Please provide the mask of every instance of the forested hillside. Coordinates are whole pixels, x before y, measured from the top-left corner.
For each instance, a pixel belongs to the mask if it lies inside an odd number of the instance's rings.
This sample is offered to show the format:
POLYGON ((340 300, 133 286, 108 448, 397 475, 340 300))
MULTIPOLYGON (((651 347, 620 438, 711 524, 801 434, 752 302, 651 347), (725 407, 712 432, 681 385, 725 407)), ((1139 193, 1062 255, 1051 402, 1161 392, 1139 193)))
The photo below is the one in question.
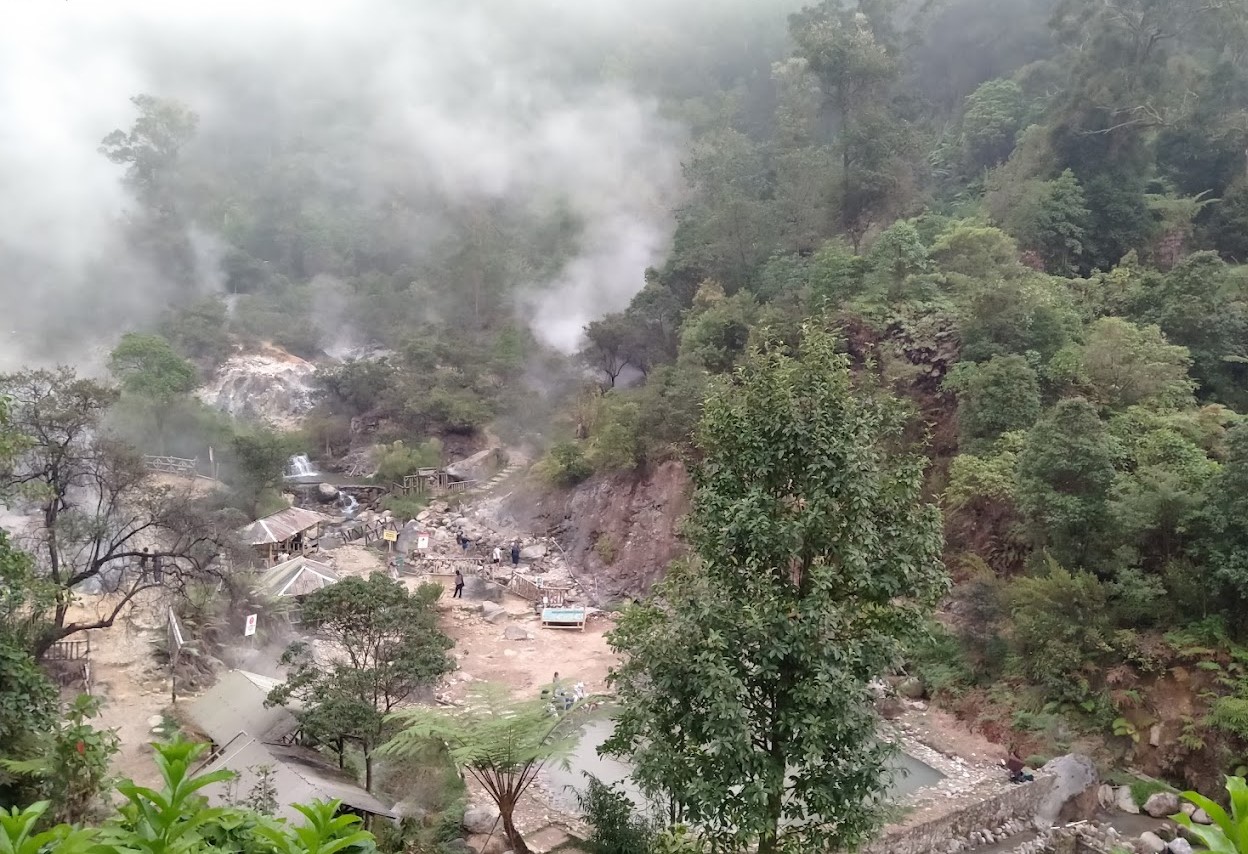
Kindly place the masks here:
POLYGON ((958 582, 931 647, 914 660, 934 696, 998 737, 1043 755, 1092 735, 1149 770, 1207 785, 1242 762, 1247 727, 1245 522, 1248 431, 1240 414, 1248 404, 1248 276, 1239 264, 1248 252, 1248 78, 1243 56, 1248 9, 1233 3, 1062 0, 1056 3, 951 2, 907 10, 888 3, 822 4, 790 18, 791 42, 765 77, 749 78, 701 112, 685 170, 693 194, 681 211, 672 254, 627 310, 589 325, 587 354, 608 391, 585 397, 572 418, 584 438, 556 446, 547 465, 568 481, 602 468, 652 464, 682 446, 707 378, 731 370, 749 342, 767 333, 795 341, 798 326, 811 319, 841 331, 860 369, 880 375, 914 404, 914 435, 929 448, 928 490, 944 507, 948 565, 958 582))
MULTIPOLYGON (((155 331, 205 376, 237 349, 268 342, 318 362, 319 403, 299 441, 331 458, 354 450, 353 418, 383 425, 369 442, 478 436, 486 429, 544 445, 539 471, 555 486, 572 486, 602 472, 644 471, 687 455, 706 390, 765 335, 796 343, 803 323, 835 331, 859 375, 872 373, 912 405, 909 436, 929 453, 925 493, 943 508, 947 564, 957 582, 929 646, 911 655, 932 696, 995 736, 1042 754, 1088 739, 1151 770, 1214 790, 1219 774, 1248 763, 1248 611, 1248 363, 1248 121, 1248 7, 1236 0, 830 0, 804 8, 801 0, 650 0, 601 10, 570 27, 558 2, 529 18, 491 1, 443 46, 435 27, 423 34, 442 70, 414 74, 397 51, 354 37, 329 61, 276 75, 258 52, 227 68, 201 57, 170 77, 170 92, 135 93, 133 123, 105 136, 100 151, 128 190, 131 208, 119 226, 125 246, 65 316, 155 331), (132 304, 113 298, 138 279, 160 283, 132 304), (505 21, 506 39, 481 22, 505 21)), ((127 389, 164 413, 129 430, 175 453, 223 430, 186 396, 195 382, 127 389)), ((235 442, 239 470, 258 471, 291 450, 267 435, 235 442)), ((0 243, 11 269, 40 269, 18 246, 0 243)))

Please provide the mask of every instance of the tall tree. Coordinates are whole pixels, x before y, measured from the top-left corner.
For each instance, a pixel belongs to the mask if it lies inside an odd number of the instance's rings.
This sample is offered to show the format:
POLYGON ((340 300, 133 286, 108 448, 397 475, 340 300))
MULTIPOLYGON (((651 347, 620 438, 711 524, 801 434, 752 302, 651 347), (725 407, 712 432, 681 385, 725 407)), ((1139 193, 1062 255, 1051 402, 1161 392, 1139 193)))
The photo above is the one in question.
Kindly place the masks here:
POLYGON ((409 709, 394 715, 403 728, 379 753, 398 756, 419 754, 430 739, 444 743, 454 763, 468 772, 482 787, 498 807, 504 835, 511 850, 517 854, 526 854, 530 851, 514 821, 515 807, 547 763, 565 761, 575 745, 567 714, 552 715, 547 701, 540 698, 515 700, 509 697, 505 688, 485 684, 474 689, 463 710, 450 713, 425 709, 409 709))
POLYGON ((158 335, 126 333, 110 355, 109 369, 124 391, 140 400, 155 424, 161 452, 164 451, 166 417, 171 407, 196 387, 199 377, 193 364, 176 353, 166 339, 158 335))
POLYGON ((1095 408, 1082 397, 1062 400, 1032 428, 1018 459, 1017 479, 1019 504, 1033 524, 1038 544, 1049 548, 1060 563, 1073 569, 1088 568, 1089 561, 1103 550, 1108 497, 1114 478, 1114 453, 1112 441, 1095 408))
POLYGON ((886 788, 885 747, 879 744, 866 683, 889 667, 948 584, 942 565, 939 511, 921 501, 922 467, 917 459, 892 452, 904 420, 897 402, 877 391, 857 389, 834 335, 807 327, 796 358, 775 344, 755 348, 737 373, 709 396, 698 437, 705 457, 698 469, 689 536, 695 558, 673 571, 650 602, 628 608, 609 640, 625 661, 609 676, 622 706, 608 751, 633 757, 634 777, 649 794, 669 796, 712 840, 735 849, 756 842, 762 854, 852 846, 867 836, 879 816, 869 805, 886 788))
POLYGON ((303 704, 297 715, 307 736, 337 748, 341 759, 344 739, 359 744, 365 758, 365 788, 372 787, 374 750, 391 735, 386 716, 419 689, 428 686, 453 666, 445 653, 453 644, 438 628, 434 604, 441 593, 439 585, 423 585, 410 594, 403 585, 378 572, 367 579, 352 577, 308 595, 302 605, 302 620, 328 649, 329 661, 317 660, 303 641, 292 645, 282 658, 290 667, 286 681, 271 692, 267 701, 280 705, 295 697, 303 704))
POLYGON ((839 225, 857 250, 866 231, 880 219, 897 186, 897 160, 907 147, 906 125, 889 112, 890 89, 900 71, 892 45, 881 31, 889 17, 882 8, 889 3, 859 2, 856 9, 844 9, 841 3, 827 0, 791 17, 791 30, 797 51, 820 81, 827 107, 833 116, 837 137, 835 146, 839 162, 839 225))
POLYGON ((181 589, 187 582, 204 576, 223 547, 223 538, 189 491, 153 486, 141 458, 133 449, 104 435, 101 418, 116 398, 115 391, 63 369, 30 371, 0 376, 0 391, 11 399, 14 426, 24 444, 1 486, 24 495, 39 507, 40 524, 29 537, 39 573, 54 590, 54 604, 31 617, 39 627, 32 635, 32 652, 39 657, 56 641, 85 630, 110 627, 141 593, 158 588, 181 589), (71 619, 75 589, 90 584, 115 595, 101 616, 71 619))

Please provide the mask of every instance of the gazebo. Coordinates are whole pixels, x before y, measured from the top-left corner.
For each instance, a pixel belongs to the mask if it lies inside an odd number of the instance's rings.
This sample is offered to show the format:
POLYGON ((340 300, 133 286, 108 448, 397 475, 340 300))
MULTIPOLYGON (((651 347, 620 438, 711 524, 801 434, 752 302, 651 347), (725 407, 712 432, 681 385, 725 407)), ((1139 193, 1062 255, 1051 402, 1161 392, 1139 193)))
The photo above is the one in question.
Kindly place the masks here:
POLYGON ((241 529, 239 534, 254 549, 266 567, 288 560, 290 556, 314 554, 319 550, 319 529, 325 518, 321 514, 301 508, 290 507, 253 522, 241 529), (288 557, 283 559, 279 557, 284 554, 288 557))

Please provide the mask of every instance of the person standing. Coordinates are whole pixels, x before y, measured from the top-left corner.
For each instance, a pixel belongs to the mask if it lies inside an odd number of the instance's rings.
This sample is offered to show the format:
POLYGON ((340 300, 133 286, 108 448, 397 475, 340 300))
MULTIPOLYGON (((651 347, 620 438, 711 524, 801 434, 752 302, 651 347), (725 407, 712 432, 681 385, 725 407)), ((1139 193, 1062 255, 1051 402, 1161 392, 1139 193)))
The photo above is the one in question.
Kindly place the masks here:
POLYGON ((455 572, 455 584, 452 598, 462 598, 462 593, 464 586, 464 578, 461 571, 457 568, 455 572))
POLYGON ((497 566, 501 564, 502 556, 502 551, 500 547, 496 545, 493 550, 493 563, 497 566))
POLYGON ((513 567, 518 567, 520 559, 521 551, 519 541, 517 540, 512 543, 510 556, 513 567))

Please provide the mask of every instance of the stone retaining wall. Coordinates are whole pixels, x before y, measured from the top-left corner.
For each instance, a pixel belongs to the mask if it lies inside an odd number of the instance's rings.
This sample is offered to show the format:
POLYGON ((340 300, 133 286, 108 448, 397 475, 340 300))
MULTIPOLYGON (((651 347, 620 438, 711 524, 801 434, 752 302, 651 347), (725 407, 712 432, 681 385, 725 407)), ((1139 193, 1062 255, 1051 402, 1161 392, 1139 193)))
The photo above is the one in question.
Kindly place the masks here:
POLYGON ((986 836, 1010 835, 1003 830, 1009 825, 1016 827, 1023 823, 1029 823, 1054 783, 1051 777, 1039 776, 1032 782, 1016 785, 932 820, 886 832, 883 836, 862 850, 864 854, 946 854, 967 849, 983 843, 986 836))

